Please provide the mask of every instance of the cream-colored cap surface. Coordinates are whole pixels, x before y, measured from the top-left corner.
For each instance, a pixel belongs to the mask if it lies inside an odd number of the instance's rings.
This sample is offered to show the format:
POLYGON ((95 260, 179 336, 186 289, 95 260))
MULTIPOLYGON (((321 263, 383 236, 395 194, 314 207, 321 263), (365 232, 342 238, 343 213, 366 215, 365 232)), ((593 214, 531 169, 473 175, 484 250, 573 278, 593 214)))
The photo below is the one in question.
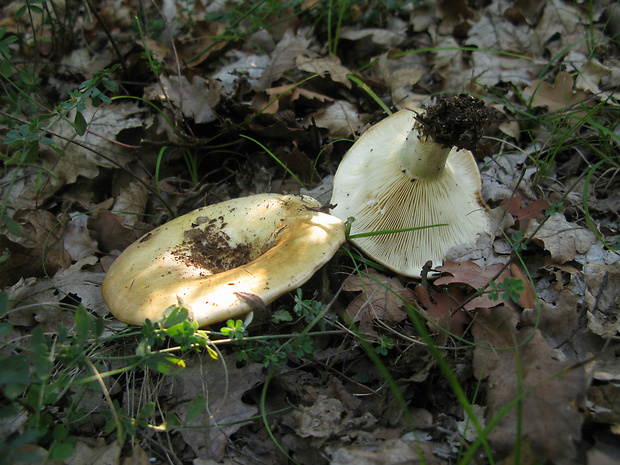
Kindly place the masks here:
POLYGON ((355 218, 351 228, 351 235, 372 232, 442 224, 448 225, 413 231, 394 233, 351 239, 363 252, 379 263, 404 276, 419 277, 425 263, 430 260, 437 266, 451 247, 475 241, 479 232, 490 230, 490 219, 480 195, 481 182, 478 168, 471 152, 467 150, 450 150, 440 175, 428 175, 437 168, 425 159, 430 149, 427 141, 417 135, 415 111, 401 110, 378 123, 365 132, 346 154, 336 172, 331 203, 336 206, 330 212, 344 221, 351 217, 355 218), (401 151, 407 145, 407 161, 403 163, 401 151), (425 175, 416 178, 410 174, 417 171, 425 175))
POLYGON ((142 325, 147 318, 155 322, 169 306, 176 305, 179 300, 189 309, 191 319, 204 326, 248 313, 252 310, 251 301, 257 297, 266 304, 303 284, 323 265, 330 260, 344 240, 344 223, 336 217, 319 211, 321 204, 310 197, 297 195, 260 194, 227 201, 198 209, 165 224, 148 233, 127 248, 110 267, 102 286, 102 295, 112 314, 122 321, 131 324, 142 325))

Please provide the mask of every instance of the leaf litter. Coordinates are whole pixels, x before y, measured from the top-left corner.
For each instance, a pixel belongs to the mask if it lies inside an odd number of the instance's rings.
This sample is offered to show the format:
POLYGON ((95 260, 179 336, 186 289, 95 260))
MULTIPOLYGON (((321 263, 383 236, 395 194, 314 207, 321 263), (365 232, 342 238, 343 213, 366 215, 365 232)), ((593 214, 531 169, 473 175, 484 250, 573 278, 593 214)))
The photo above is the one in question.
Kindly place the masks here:
MULTIPOLYGON (((455 377, 463 386, 482 426, 498 421, 486 436, 496 461, 520 456, 528 462, 591 463, 618 455, 617 442, 620 406, 618 357, 609 343, 618 337, 619 276, 617 248, 603 246, 600 239, 617 244, 618 218, 614 208, 617 172, 599 173, 601 182, 591 187, 591 218, 601 226, 594 232, 585 217, 583 194, 566 190, 591 166, 582 161, 593 154, 563 146, 551 161, 551 176, 546 184, 537 178, 537 163, 563 140, 547 126, 526 135, 525 114, 583 118, 598 101, 617 109, 618 55, 611 41, 601 45, 593 56, 584 26, 594 20, 592 32, 604 39, 618 3, 600 1, 589 13, 584 5, 557 0, 501 2, 396 2, 399 6, 355 4, 341 11, 352 24, 328 35, 320 4, 305 4, 303 15, 292 7, 259 18, 268 28, 232 21, 235 9, 196 2, 191 10, 167 1, 161 6, 167 25, 157 32, 155 20, 144 42, 132 31, 132 1, 101 10, 107 30, 91 16, 77 12, 77 25, 90 43, 77 42, 72 52, 53 51, 53 40, 40 50, 48 64, 63 64, 47 74, 48 95, 65 95, 84 78, 119 59, 109 39, 115 39, 130 75, 114 75, 134 99, 81 109, 89 131, 79 137, 67 119, 48 128, 65 155, 45 148, 35 166, 4 166, 1 189, 6 214, 20 226, 21 236, 2 225, 0 244, 11 260, 1 265, 2 287, 10 298, 2 349, 7 354, 38 327, 54 337, 66 328, 75 335, 74 307, 79 304, 106 320, 109 334, 123 329, 108 314, 98 290, 106 270, 119 252, 151 228, 194 207, 257 192, 299 193, 290 171, 329 200, 330 178, 350 144, 366 127, 385 116, 377 102, 350 77, 355 76, 392 110, 429 104, 433 93, 471 92, 485 96, 496 110, 497 123, 488 130, 492 154, 479 150, 483 198, 493 210, 499 230, 453 252, 445 262, 432 265, 437 278, 417 282, 370 268, 353 272, 350 262, 337 257, 321 278, 309 282, 302 291, 324 303, 337 296, 324 320, 341 333, 314 335, 312 358, 292 352, 270 377, 263 363, 238 361, 236 352, 224 347, 219 361, 195 352, 184 356, 185 369, 176 374, 111 375, 109 387, 122 412, 134 412, 133 401, 157 403, 157 410, 130 447, 109 429, 96 434, 73 428, 76 440, 69 463, 237 463, 288 463, 283 451, 297 463, 455 463, 480 435, 409 320, 412 311, 421 316, 455 377), (403 408, 348 326, 350 321, 380 357, 406 404, 403 408), (157 80, 148 67, 143 42, 163 64, 157 80), (516 282, 523 283, 514 300, 509 292, 516 282), (269 378, 267 399, 261 404, 260 393, 269 378), (240 134, 251 136, 272 152, 267 152, 240 134), (101 155, 66 140, 79 140, 101 155), (560 199, 564 211, 552 211, 560 199)), ((91 424, 103 431, 106 397, 89 386, 81 394, 71 386, 64 395, 82 399, 92 410, 91 424)), ((19 1, 4 8, 2 26, 25 41, 29 24, 16 16, 19 1)), ((17 416, 12 426, 3 425, 3 437, 14 438, 27 426, 17 416)), ((278 334, 278 329, 261 321, 248 329, 251 335, 278 334)), ((36 22, 42 37, 54 37, 50 23, 36 22)), ((44 457, 52 443, 43 441, 30 451, 44 457)), ((305 322, 291 318, 289 332, 302 332, 305 322)), ((282 298, 279 310, 291 311, 293 298, 282 298)), ((64 402, 54 406, 56 415, 66 415, 64 402)), ((136 349, 129 346, 116 349, 126 356, 136 349)), ((146 13, 158 19, 158 11, 148 6, 146 13)), ((575 132, 577 138, 591 138, 593 133, 575 132)), ((617 151, 617 132, 609 151, 617 151)), ((117 360, 108 369, 124 366, 117 360)))

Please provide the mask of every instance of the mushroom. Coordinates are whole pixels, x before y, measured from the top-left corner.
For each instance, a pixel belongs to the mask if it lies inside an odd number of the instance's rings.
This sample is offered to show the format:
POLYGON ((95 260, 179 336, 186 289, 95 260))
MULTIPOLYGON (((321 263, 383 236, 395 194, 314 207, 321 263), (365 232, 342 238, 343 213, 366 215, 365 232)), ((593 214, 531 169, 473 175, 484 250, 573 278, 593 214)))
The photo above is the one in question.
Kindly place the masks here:
POLYGON ((488 208, 480 197, 481 180, 477 166, 470 149, 475 148, 486 127, 490 112, 479 99, 463 95, 450 100, 443 100, 424 111, 402 110, 386 118, 366 131, 345 155, 335 174, 331 203, 336 205, 330 212, 345 221, 352 217, 351 236, 364 233, 420 227, 425 229, 350 238, 362 251, 379 263, 404 276, 419 277, 426 262, 440 263, 449 249, 454 246, 474 242, 478 234, 491 228, 488 208))
POLYGON ((285 293, 302 285, 323 265, 328 262, 345 239, 345 224, 337 218, 321 211, 321 204, 311 197, 296 195, 261 194, 232 200, 198 209, 164 224, 143 236, 121 253, 109 269, 102 286, 102 295, 112 314, 122 321, 130 324, 143 325, 147 319, 156 321, 167 308, 180 302, 189 310, 190 318, 198 323, 200 327, 242 315, 271 302, 285 293))

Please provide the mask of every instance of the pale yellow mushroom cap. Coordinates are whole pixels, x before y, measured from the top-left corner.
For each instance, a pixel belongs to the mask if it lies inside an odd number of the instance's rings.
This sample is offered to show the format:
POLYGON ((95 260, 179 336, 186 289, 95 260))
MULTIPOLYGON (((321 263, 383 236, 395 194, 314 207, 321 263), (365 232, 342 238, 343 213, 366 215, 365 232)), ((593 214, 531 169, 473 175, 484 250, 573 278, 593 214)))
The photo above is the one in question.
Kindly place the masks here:
POLYGON ((201 326, 219 322, 248 313, 253 309, 249 302, 257 297, 266 304, 303 284, 322 266, 330 260, 344 240, 344 223, 336 217, 319 211, 321 204, 311 197, 296 195, 262 194, 228 201, 194 210, 153 230, 128 247, 112 264, 102 285, 102 295, 112 314, 125 323, 141 325, 148 319, 155 322, 169 306, 176 305, 179 300, 188 308, 191 318, 201 326))
POLYGON ((330 212, 344 221, 354 216, 350 235, 361 233, 443 224, 448 225, 413 231, 387 234, 351 239, 364 253, 393 271, 405 276, 420 277, 423 265, 429 260, 438 266, 449 249, 456 245, 475 242, 478 233, 490 230, 490 218, 480 195, 480 175, 472 153, 467 150, 446 149, 443 157, 439 156, 440 161, 427 159, 429 152, 440 151, 441 145, 420 138, 416 128, 416 112, 409 110, 402 110, 383 120, 365 132, 346 154, 336 172, 331 203, 337 206, 330 212))

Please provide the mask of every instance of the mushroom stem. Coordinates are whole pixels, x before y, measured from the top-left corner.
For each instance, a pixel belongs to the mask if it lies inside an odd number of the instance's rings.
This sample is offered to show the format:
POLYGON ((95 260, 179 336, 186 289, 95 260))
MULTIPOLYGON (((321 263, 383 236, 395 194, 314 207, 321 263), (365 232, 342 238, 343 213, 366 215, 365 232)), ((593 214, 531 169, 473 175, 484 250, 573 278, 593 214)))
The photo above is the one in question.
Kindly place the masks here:
POLYGON ((418 131, 417 127, 414 127, 407 137, 398 155, 398 164, 403 171, 414 180, 419 179, 433 179, 443 174, 446 164, 447 159, 452 149, 450 146, 446 147, 436 142, 429 136, 421 136, 418 131))

